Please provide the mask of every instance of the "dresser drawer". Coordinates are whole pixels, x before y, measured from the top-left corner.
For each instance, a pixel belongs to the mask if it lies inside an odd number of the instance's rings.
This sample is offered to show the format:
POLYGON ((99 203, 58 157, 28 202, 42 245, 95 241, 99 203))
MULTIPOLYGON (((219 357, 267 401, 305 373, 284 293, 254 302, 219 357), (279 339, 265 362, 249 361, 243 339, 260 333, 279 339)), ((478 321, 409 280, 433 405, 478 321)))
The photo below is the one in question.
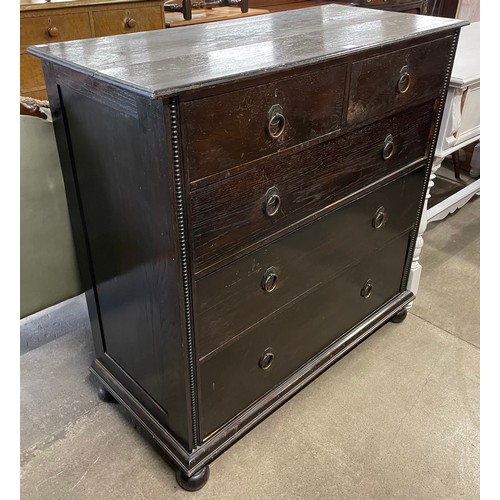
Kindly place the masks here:
POLYGON ((21 17, 20 34, 21 52, 29 45, 77 39, 88 38, 92 36, 88 12, 59 15, 45 15, 37 17, 21 17))
POLYGON ((406 233, 395 240, 381 250, 371 255, 333 281, 276 314, 240 339, 200 364, 200 376, 201 392, 200 396, 202 436, 206 436, 251 404, 300 367, 306 362, 394 296, 399 293, 409 237, 406 233), (272 364, 266 370, 264 367, 273 355, 272 364))
POLYGON ((307 73, 250 88, 187 102, 183 106, 185 148, 190 180, 194 181, 320 136, 339 129, 341 125, 346 74, 346 64, 307 73))
POLYGON ((161 10, 157 4, 156 6, 121 9, 101 11, 93 12, 95 36, 103 36, 152 30, 165 28, 161 10))
POLYGON ((437 97, 442 89, 448 64, 449 53, 452 42, 452 36, 356 62, 352 65, 350 91, 347 119, 348 124, 360 123, 377 117, 386 115, 404 107, 408 107, 417 102, 437 97))
POLYGON ((287 156, 277 156, 246 172, 191 192, 195 273, 231 257, 241 248, 246 248, 307 217, 378 181, 387 176, 397 173, 399 169, 426 156, 429 132, 434 112, 431 102, 356 131, 287 156), (386 159, 382 156, 384 152, 391 155, 386 159))
POLYGON ((255 251, 196 282, 196 290, 198 318, 196 327, 198 354, 203 357, 229 340, 301 295, 329 281, 373 251, 381 248, 390 241, 407 231, 414 225, 419 199, 415 194, 423 191, 425 171, 423 167, 355 201, 255 251))

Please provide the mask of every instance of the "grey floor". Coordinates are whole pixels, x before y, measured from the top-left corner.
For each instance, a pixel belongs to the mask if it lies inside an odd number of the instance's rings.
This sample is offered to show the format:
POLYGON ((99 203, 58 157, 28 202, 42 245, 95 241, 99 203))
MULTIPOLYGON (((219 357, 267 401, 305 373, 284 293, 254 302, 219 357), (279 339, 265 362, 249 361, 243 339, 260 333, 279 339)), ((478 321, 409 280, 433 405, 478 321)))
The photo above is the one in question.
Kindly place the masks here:
POLYGON ((429 226, 422 255, 423 274, 418 298, 404 324, 388 324, 351 352, 221 456, 211 465, 211 477, 204 489, 196 493, 185 492, 177 486, 172 469, 143 433, 134 427, 120 406, 100 402, 87 372, 94 352, 82 297, 22 321, 21 392, 21 499, 162 499, 179 498, 248 500, 253 499, 479 499, 479 225, 480 201, 478 197, 447 219, 429 226))

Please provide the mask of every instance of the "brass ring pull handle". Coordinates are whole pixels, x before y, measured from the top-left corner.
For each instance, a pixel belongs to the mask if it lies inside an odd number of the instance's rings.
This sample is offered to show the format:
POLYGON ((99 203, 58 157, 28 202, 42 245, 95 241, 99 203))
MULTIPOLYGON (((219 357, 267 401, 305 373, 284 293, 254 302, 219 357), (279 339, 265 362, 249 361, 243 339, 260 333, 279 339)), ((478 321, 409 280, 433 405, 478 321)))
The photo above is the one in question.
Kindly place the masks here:
POLYGON ((129 28, 135 28, 137 24, 136 20, 132 18, 126 18, 125 21, 125 26, 129 28))
POLYGON ((408 65, 407 67, 406 65, 401 68, 400 73, 400 77, 398 81, 397 88, 398 92, 403 94, 407 92, 410 86, 411 78, 409 72, 408 65))
POLYGON ((258 363, 259 367, 263 370, 268 370, 271 366, 274 360, 274 354, 271 347, 267 348, 266 348, 260 357, 258 363))
POLYGON ((377 210, 372 220, 372 225, 375 229, 379 229, 383 226, 385 225, 387 218, 387 214, 385 208, 382 206, 377 209, 377 210))
POLYGON ((373 283, 371 279, 368 279, 366 283, 362 288, 360 292, 360 294, 362 297, 367 299, 368 298, 371 296, 373 289, 373 283))
POLYGON ((395 149, 394 140, 392 135, 388 135, 385 139, 384 142, 384 146, 382 151, 382 155, 384 160, 388 160, 393 154, 395 149))
POLYGON ((49 36, 52 38, 54 38, 58 36, 59 35, 59 31, 57 27, 55 26, 50 26, 47 31, 49 36))
POLYGON ((278 278, 277 269, 274 267, 269 267, 265 272, 261 281, 261 286, 263 290, 269 293, 275 290, 277 286, 278 278))
POLYGON ((281 205, 281 199, 279 195, 277 187, 270 187, 266 193, 265 198, 265 203, 264 210, 266 214, 271 217, 275 215, 278 211, 281 205))
POLYGON ((268 134, 272 139, 276 139, 280 137, 283 133, 285 129, 286 124, 286 120, 283 111, 282 107, 279 105, 273 105, 270 109, 268 113, 268 119, 269 119, 266 130, 268 134))

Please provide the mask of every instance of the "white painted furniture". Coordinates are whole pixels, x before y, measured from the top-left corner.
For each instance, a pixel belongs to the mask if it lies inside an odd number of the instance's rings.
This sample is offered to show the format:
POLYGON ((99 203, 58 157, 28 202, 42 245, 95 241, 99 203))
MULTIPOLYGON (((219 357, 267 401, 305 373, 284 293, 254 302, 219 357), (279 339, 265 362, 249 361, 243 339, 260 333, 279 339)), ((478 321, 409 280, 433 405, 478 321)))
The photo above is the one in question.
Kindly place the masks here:
MULTIPOLYGON (((480 139, 480 22, 475 22, 466 27, 462 28, 456 54, 435 154, 433 166, 421 221, 408 284, 408 288, 416 295, 418 288, 422 269, 419 260, 423 244, 423 234, 427 227, 428 222, 441 220, 463 206, 475 195, 479 193, 480 187, 480 182, 479 178, 456 193, 428 209, 428 201, 432 194, 432 189, 437 171, 446 157, 456 151, 480 139)), ((473 175, 479 176, 478 166, 474 166, 473 175)))

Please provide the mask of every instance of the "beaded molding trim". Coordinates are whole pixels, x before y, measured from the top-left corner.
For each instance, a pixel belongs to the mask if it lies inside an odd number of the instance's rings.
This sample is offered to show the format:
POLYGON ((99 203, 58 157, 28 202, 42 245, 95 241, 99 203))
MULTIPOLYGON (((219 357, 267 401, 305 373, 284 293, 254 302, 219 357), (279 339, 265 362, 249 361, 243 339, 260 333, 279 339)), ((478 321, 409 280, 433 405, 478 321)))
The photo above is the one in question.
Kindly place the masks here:
POLYGON ((422 191, 418 207, 415 226, 411 234, 411 238, 409 246, 409 251, 404 270, 401 289, 402 292, 407 289, 408 280, 411 267, 421 219, 424 204, 428 190, 429 179, 431 174, 435 151, 439 134, 440 127, 446 99, 446 95, 448 90, 454 58, 458 42, 459 30, 455 30, 452 42, 450 49, 450 53, 445 74, 445 82, 442 88, 437 112, 435 121, 433 135, 429 152, 424 182, 424 188, 422 191))
POLYGON ((174 183, 176 200, 177 216, 180 243, 181 261, 185 314, 187 341, 189 380, 193 439, 195 446, 200 444, 198 420, 198 404, 196 394, 196 379, 194 339, 193 338, 193 326, 191 304, 191 295, 188 262, 188 257, 186 233, 186 224, 183 197, 181 167, 179 147, 179 133, 177 111, 177 100, 171 97, 170 104, 171 138, 174 176, 174 183))

